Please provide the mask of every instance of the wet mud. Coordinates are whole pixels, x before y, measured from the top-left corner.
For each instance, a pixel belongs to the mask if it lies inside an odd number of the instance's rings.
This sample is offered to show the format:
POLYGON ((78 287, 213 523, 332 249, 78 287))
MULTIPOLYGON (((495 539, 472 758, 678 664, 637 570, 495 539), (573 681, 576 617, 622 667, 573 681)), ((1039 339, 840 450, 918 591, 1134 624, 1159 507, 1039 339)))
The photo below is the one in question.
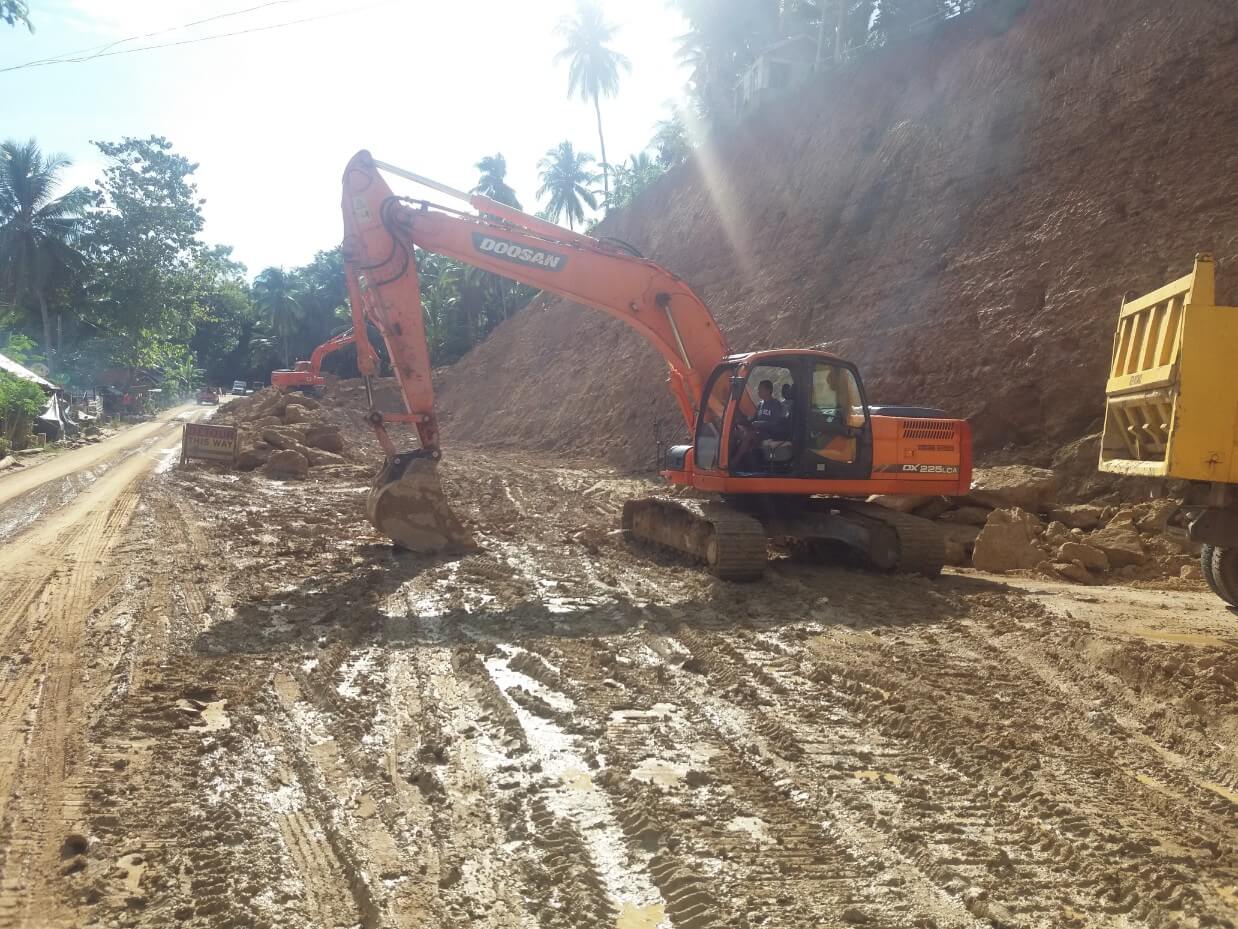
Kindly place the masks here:
POLYGON ((459 556, 399 552, 365 518, 373 462, 333 466, 298 482, 195 466, 145 474, 41 544, 50 567, 4 582, 0 841, 4 863, 0 926, 507 927, 654 929, 729 927, 1231 927, 1238 918, 1238 712, 1238 620, 1205 593, 1002 583, 970 571, 927 581, 776 558, 760 584, 726 584, 663 555, 628 548, 616 530, 623 500, 654 488, 599 467, 565 466, 522 454, 459 450, 439 468, 446 497, 479 547, 459 556))

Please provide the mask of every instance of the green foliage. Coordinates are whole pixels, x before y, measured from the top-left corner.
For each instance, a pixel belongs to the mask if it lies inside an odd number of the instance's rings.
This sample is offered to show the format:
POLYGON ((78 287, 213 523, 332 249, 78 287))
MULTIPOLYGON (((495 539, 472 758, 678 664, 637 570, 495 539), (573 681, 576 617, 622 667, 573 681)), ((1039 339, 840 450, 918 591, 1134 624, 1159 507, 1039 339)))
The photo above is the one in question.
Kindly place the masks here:
POLYGON ((21 364, 28 366, 33 363, 43 361, 43 356, 37 352, 37 342, 20 329, 18 324, 20 315, 16 310, 0 310, 0 353, 21 364))
POLYGON ((42 324, 44 355, 54 360, 49 294, 67 276, 79 271, 84 261, 76 246, 83 228, 83 213, 90 195, 84 188, 76 188, 58 197, 54 195, 59 186, 61 174, 71 163, 61 155, 44 155, 34 140, 23 143, 9 140, 0 145, 0 292, 12 300, 14 307, 23 308, 30 299, 37 305, 42 324))
POLYGON ((187 394, 203 384, 204 370, 196 366, 193 359, 187 349, 180 347, 171 350, 159 363, 160 377, 160 387, 169 398, 179 395, 187 394))
POLYGON ((617 29, 605 21, 601 8, 597 0, 578 0, 575 15, 563 17, 557 28, 564 41, 564 46, 555 56, 555 62, 567 61, 568 65, 568 94, 593 102, 596 113, 603 174, 604 190, 609 193, 609 177, 600 108, 600 98, 614 96, 618 91, 621 71, 631 73, 631 62, 627 57, 609 47, 617 29))
POLYGON ((523 209, 513 189, 506 183, 505 178, 507 168, 504 156, 500 152, 492 156, 485 156, 474 165, 480 173, 479 183, 473 188, 472 193, 479 194, 517 209, 523 209))
POLYGON ((597 205, 595 195, 587 186, 597 181, 597 176, 589 167, 595 160, 590 153, 576 152, 570 141, 563 141, 555 148, 548 151, 538 166, 542 184, 537 193, 537 198, 550 197, 544 212, 544 218, 557 223, 565 215, 570 229, 584 220, 584 206, 595 209, 597 205))
POLYGON ((291 366, 290 344, 292 336, 304 315, 300 300, 300 281, 280 268, 271 267, 261 272, 254 281, 253 293, 256 304, 265 315, 273 334, 283 346, 283 363, 285 368, 291 366))
POLYGON ((46 403, 46 398, 42 389, 36 384, 0 371, 0 422, 4 438, 12 445, 17 446, 17 442, 28 428, 30 422, 41 413, 46 403))
POLYGON ((651 158, 647 152, 640 152, 614 168, 614 185, 609 196, 606 200, 606 206, 608 210, 622 207, 628 205, 641 193, 667 170, 663 165, 651 158))
POLYGON ((11 26, 15 26, 19 24, 25 25, 32 34, 35 30, 29 18, 29 5, 23 0, 0 0, 0 20, 11 26))
POLYGON ((693 149, 684 115, 678 106, 672 106, 668 117, 659 121, 655 127, 655 133, 651 143, 656 152, 658 164, 667 169, 689 159, 693 149))
POLYGON ((528 287, 438 254, 417 248, 415 254, 422 299, 422 310, 432 364, 436 366, 452 363, 481 341, 500 323, 525 305, 537 291, 528 287))
POLYGON ((82 315, 98 331, 128 339, 129 348, 120 350, 113 362, 126 365, 158 364, 172 345, 185 345, 192 336, 194 321, 205 316, 204 291, 214 271, 213 259, 197 237, 202 228, 201 200, 191 179, 197 165, 173 151, 170 141, 154 135, 148 139, 127 138, 118 143, 94 143, 109 160, 96 192, 96 202, 84 240, 84 251, 91 267, 90 300, 82 315))

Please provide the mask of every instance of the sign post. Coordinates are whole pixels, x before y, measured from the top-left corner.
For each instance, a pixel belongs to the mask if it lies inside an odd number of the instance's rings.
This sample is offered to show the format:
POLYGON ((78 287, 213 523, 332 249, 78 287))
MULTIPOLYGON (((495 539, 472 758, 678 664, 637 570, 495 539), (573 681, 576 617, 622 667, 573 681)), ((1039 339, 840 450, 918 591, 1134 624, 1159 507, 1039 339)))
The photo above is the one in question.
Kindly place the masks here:
POLYGON ((181 463, 193 458, 206 460, 223 461, 234 464, 237 456, 239 437, 237 427, 231 426, 186 423, 183 428, 181 463))

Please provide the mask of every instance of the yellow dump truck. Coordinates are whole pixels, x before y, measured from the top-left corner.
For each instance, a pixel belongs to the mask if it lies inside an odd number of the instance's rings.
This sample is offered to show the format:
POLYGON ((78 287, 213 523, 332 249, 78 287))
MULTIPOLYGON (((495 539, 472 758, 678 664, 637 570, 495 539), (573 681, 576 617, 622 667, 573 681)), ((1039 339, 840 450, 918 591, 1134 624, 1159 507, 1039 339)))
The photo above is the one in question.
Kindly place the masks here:
POLYGON ((1202 544, 1201 569, 1211 589, 1232 606, 1238 606, 1238 308, 1215 305, 1215 266, 1211 255, 1199 254, 1191 273, 1145 296, 1122 302, 1106 390, 1106 406, 1099 470, 1124 475, 1189 481, 1185 504, 1189 537, 1202 544))

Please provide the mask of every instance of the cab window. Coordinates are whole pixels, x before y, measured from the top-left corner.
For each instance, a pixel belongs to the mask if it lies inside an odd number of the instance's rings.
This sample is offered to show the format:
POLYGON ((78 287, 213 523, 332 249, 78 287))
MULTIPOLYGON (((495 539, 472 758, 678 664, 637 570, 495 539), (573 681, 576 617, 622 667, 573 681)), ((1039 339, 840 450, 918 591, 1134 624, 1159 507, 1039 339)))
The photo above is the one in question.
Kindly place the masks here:
POLYGON ((730 396, 732 368, 725 368, 716 371, 705 398, 704 408, 701 413, 695 444, 695 458, 696 466, 704 470, 716 470, 719 466, 719 457, 722 439, 724 417, 730 396))
POLYGON ((851 371, 844 366, 818 362, 814 365, 807 427, 809 448, 821 456, 844 463, 854 463, 857 453, 857 437, 866 422, 864 406, 858 385, 851 371))

